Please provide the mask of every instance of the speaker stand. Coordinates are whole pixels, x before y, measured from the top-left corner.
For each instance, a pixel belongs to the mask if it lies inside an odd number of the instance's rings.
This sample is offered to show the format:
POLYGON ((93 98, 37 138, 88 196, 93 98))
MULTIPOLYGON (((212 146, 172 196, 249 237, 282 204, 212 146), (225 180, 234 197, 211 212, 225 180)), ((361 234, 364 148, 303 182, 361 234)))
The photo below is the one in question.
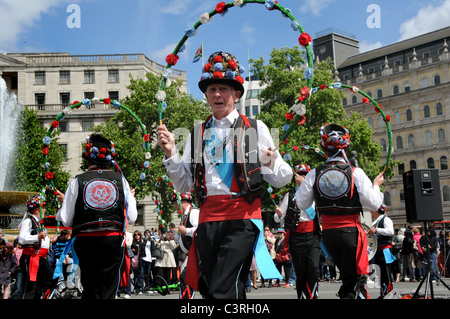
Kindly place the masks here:
MULTIPOLYGON (((433 274, 437 279, 438 277, 438 281, 443 284, 445 288, 450 291, 450 287, 443 281, 440 275, 436 273, 433 269, 430 269, 429 265, 431 265, 431 261, 429 255, 430 254, 427 254, 428 258, 427 259, 427 270, 425 275, 421 281, 419 285, 412 298, 413 299, 417 299, 419 294, 419 292, 423 284, 426 282, 424 299, 427 299, 428 295, 428 289, 430 289, 430 293, 431 299, 435 299, 434 297, 434 293, 432 279, 433 274)), ((424 225, 425 234, 427 234, 427 227, 425 222, 424 225)))

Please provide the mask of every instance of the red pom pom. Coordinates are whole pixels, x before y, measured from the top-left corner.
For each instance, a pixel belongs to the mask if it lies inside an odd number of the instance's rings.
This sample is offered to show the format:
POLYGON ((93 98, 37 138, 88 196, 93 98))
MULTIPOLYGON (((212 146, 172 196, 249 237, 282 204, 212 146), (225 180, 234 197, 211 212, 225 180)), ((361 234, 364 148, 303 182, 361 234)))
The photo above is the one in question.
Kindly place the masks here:
POLYGON ((223 59, 221 55, 218 55, 214 57, 213 62, 215 63, 219 63, 223 61, 223 59))
POLYGON ((243 80, 245 79, 240 76, 236 76, 235 79, 235 81, 236 79, 239 83, 244 84, 245 81, 243 80))
POLYGON ((230 60, 228 63, 228 65, 231 70, 235 70, 237 66, 236 62, 234 60, 230 60))
POLYGON ((223 76, 222 72, 218 71, 217 71, 213 73, 213 78, 217 78, 219 79, 223 78, 223 76))
POLYGON ((204 72, 210 72, 212 66, 211 63, 206 63, 208 64, 205 64, 204 68, 204 72))

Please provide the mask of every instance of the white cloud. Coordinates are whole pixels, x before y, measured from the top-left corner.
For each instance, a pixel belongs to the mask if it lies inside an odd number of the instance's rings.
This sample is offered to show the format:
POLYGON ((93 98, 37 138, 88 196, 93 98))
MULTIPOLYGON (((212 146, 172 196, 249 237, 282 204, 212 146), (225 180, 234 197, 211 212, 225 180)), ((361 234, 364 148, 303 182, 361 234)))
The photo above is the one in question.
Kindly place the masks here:
POLYGON ((379 41, 378 41, 374 43, 369 43, 368 41, 364 40, 360 42, 359 49, 360 53, 366 52, 369 51, 382 47, 384 45, 379 41))
POLYGON ((450 25, 450 0, 445 0, 440 2, 439 0, 440 4, 436 6, 432 4, 422 8, 418 11, 416 16, 406 21, 401 24, 400 29, 401 36, 399 41, 414 37, 422 34, 446 27, 450 25))
POLYGON ((0 31, 0 49, 8 51, 17 49, 17 42, 20 34, 28 29, 33 27, 40 19, 42 13, 48 13, 51 9, 64 1, 65 0, 38 0, 40 1, 32 0, 0 0, 0 31))
POLYGON ((254 44, 255 42, 255 28, 251 26, 247 23, 244 23, 240 31, 240 35, 242 39, 244 39, 246 43, 250 44, 254 44))
POLYGON ((307 13, 311 13, 315 16, 319 16, 321 15, 321 11, 327 7, 333 2, 336 0, 323 0, 319 1, 315 0, 306 0, 304 2, 300 8, 300 12, 304 14, 307 13))

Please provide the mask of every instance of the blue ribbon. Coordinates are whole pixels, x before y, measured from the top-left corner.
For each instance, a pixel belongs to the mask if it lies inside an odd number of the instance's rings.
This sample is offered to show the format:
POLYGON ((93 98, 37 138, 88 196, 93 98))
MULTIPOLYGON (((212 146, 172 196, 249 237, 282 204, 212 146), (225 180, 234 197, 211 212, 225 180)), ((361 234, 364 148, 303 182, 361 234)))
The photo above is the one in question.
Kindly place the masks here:
POLYGON ((282 279, 282 277, 278 270, 277 270, 265 244, 263 228, 263 223, 261 219, 251 219, 252 222, 257 226, 259 230, 259 234, 254 246, 253 251, 254 251, 255 259, 259 272, 260 270, 261 276, 265 279, 282 279))
POLYGON ((384 250, 383 248, 383 252, 385 259, 386 263, 389 264, 395 261, 396 259, 395 257, 391 252, 389 248, 385 248, 384 250))
POLYGON ((311 220, 315 220, 314 219, 316 215, 316 212, 314 208, 315 207, 310 206, 312 207, 309 207, 309 208, 305 210, 311 220))
POLYGON ((73 244, 76 238, 76 236, 69 241, 69 242, 60 256, 56 265, 55 268, 53 275, 53 279, 59 278, 63 273, 63 262, 65 258, 65 256, 70 252, 68 251, 72 250, 72 256, 73 262, 72 275, 75 271, 79 264, 79 260, 77 255, 74 249, 71 248, 73 248, 73 244))

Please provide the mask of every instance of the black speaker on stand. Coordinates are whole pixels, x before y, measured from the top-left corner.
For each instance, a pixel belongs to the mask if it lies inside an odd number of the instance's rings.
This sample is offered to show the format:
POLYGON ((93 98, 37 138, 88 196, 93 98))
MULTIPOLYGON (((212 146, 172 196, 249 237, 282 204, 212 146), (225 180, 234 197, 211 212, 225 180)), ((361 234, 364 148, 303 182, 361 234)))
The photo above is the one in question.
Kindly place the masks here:
MULTIPOLYGON (((439 180, 439 174, 437 169, 414 169, 403 174, 403 180, 405 200, 406 215, 408 223, 419 222, 424 222, 424 236, 428 237, 427 232, 427 223, 437 221, 443 220, 443 213, 439 180)), ((423 260, 427 267, 427 271, 413 296, 413 300, 417 298, 421 287, 426 281, 425 298, 427 298, 429 287, 431 294, 431 298, 434 299, 434 294, 432 282, 432 276, 438 278, 441 283, 450 291, 450 288, 433 269, 430 269, 431 261, 428 252, 426 260, 423 260)))

